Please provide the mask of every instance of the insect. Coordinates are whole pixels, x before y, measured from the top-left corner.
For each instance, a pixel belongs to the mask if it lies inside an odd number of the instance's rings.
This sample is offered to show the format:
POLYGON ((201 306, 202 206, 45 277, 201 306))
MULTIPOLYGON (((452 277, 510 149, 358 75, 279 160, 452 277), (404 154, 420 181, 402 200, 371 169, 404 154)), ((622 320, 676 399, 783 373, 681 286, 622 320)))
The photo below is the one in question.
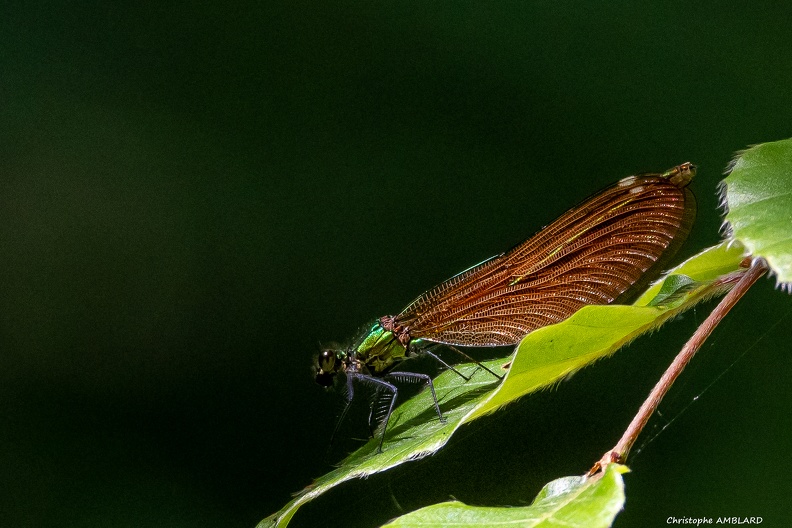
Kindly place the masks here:
POLYGON ((695 217, 695 198, 687 187, 697 168, 688 162, 661 173, 648 173, 627 177, 578 204, 532 237, 509 250, 456 275, 421 295, 398 314, 381 317, 364 337, 346 350, 322 350, 316 362, 316 382, 328 388, 338 376, 346 382, 347 403, 338 422, 343 420, 352 402, 356 383, 374 388, 375 399, 369 419, 371 427, 376 403, 379 397, 386 403, 378 449, 381 453, 389 419, 399 392, 394 382, 426 384, 430 388, 437 416, 444 421, 432 381, 428 375, 394 370, 403 361, 418 354, 428 354, 463 376, 431 351, 431 347, 438 345, 453 347, 489 347, 514 345, 535 329, 562 321, 585 305, 623 302, 657 276, 685 239, 695 217))

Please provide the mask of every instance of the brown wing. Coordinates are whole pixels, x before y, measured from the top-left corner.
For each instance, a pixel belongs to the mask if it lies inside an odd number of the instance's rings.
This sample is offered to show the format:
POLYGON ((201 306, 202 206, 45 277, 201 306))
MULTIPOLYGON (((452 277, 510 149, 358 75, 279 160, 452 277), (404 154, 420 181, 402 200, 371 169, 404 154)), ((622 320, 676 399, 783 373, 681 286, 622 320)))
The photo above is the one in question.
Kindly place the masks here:
POLYGON ((695 201, 691 192, 685 188, 696 168, 686 163, 663 174, 647 174, 626 178, 590 198, 567 212, 533 237, 508 251, 454 277, 420 296, 395 318, 396 324, 407 327, 410 337, 459 346, 495 346, 516 344, 523 336, 540 327, 562 321, 586 304, 607 304, 616 300, 635 284, 660 271, 659 266, 681 245, 695 216, 695 201))

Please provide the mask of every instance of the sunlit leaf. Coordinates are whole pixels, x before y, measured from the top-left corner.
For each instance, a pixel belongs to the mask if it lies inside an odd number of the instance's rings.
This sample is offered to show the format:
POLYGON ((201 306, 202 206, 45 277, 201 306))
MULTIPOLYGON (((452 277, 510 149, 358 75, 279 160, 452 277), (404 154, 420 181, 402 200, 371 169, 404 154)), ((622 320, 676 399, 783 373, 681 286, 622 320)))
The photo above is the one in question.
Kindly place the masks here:
POLYGON ((565 477, 548 483, 540 492, 529 507, 480 507, 470 506, 455 501, 429 506, 402 516, 384 526, 390 528, 438 528, 452 526, 456 528, 469 528, 485 526, 496 527, 551 528, 605 528, 611 526, 616 516, 623 507, 625 498, 622 474, 628 471, 625 466, 610 464, 604 474, 598 474, 593 477, 565 477))
POLYGON ((724 181, 725 187, 723 199, 728 211, 725 218, 731 237, 745 247, 750 256, 765 258, 778 281, 788 289, 792 291, 792 139, 756 145, 739 154, 732 163, 730 173, 724 181))
POLYGON ((623 345, 708 297, 725 291, 730 283, 723 278, 739 272, 743 250, 722 244, 706 250, 672 270, 672 275, 653 286, 632 306, 587 306, 564 322, 536 330, 523 339, 512 356, 485 362, 490 369, 497 370, 508 364, 504 381, 500 383, 490 374, 473 364, 459 365, 457 369, 472 376, 469 382, 449 370, 443 373, 434 381, 445 424, 437 419, 429 392, 424 391, 398 407, 391 417, 382 453, 377 453, 378 439, 373 439, 344 460, 339 467, 318 479, 281 510, 261 522, 259 527, 285 526, 300 506, 342 482, 376 473, 435 452, 445 444, 458 427, 536 390, 553 384, 573 372, 614 352, 623 345), (649 305, 661 290, 665 300, 656 306, 649 305), (673 275, 685 275, 681 281, 673 275))

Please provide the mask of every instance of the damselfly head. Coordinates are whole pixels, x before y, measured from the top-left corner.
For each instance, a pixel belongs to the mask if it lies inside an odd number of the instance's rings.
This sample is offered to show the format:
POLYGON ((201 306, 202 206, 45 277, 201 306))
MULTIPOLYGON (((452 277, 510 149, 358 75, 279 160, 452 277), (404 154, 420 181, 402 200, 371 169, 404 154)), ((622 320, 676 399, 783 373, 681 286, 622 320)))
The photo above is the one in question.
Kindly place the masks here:
POLYGON ((315 379, 318 384, 324 387, 330 387, 333 383, 334 378, 337 373, 342 370, 343 360, 339 352, 327 349, 321 352, 317 358, 315 379))
POLYGON ((692 179, 695 175, 697 170, 697 166, 689 162, 687 162, 666 171, 663 176, 667 178, 675 185, 680 188, 686 186, 692 179))

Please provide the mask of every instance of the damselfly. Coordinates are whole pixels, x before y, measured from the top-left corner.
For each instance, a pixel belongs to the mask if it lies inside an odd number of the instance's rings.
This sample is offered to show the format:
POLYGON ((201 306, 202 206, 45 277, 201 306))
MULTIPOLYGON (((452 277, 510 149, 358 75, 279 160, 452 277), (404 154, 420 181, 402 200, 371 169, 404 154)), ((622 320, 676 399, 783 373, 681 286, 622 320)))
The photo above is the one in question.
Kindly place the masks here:
POLYGON ((622 302, 657 276, 684 240, 695 217, 695 200, 687 185, 695 174, 696 166, 686 162, 661 174, 648 173, 627 177, 578 204, 528 240, 453 277, 418 297, 397 315, 381 317, 364 337, 346 350, 325 350, 318 356, 316 382, 325 387, 332 385, 338 374, 346 385, 348 402, 339 421, 343 420, 355 394, 355 383, 367 385, 375 390, 374 406, 381 397, 385 402, 379 446, 381 451, 389 420, 399 391, 393 382, 424 383, 430 388, 437 416, 443 420, 431 376, 394 370, 402 361, 417 354, 428 354, 464 377, 430 350, 433 345, 445 345, 468 357, 455 347, 489 347, 514 345, 534 329, 565 320, 584 305, 622 302))

